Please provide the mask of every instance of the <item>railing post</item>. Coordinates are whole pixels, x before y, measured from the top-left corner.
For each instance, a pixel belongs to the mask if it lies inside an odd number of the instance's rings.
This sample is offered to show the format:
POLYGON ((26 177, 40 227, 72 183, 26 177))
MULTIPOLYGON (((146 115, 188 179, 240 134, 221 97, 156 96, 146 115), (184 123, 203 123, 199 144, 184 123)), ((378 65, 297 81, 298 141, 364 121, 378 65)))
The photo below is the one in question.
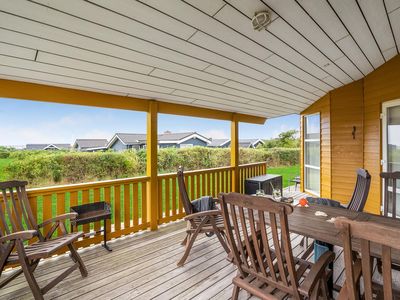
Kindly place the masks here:
POLYGON ((150 101, 149 105, 149 109, 147 113, 147 143, 146 147, 147 151, 147 166, 146 170, 149 180, 147 183, 147 219, 150 223, 150 230, 157 230, 158 226, 158 198, 157 161, 157 146, 158 142, 157 133, 158 103, 155 101, 150 101))
POLYGON ((231 167, 233 167, 232 178, 232 191, 235 192, 239 192, 239 167, 238 169, 239 163, 239 149, 238 132, 239 128, 238 127, 238 121, 235 114, 234 113, 231 122, 231 167))

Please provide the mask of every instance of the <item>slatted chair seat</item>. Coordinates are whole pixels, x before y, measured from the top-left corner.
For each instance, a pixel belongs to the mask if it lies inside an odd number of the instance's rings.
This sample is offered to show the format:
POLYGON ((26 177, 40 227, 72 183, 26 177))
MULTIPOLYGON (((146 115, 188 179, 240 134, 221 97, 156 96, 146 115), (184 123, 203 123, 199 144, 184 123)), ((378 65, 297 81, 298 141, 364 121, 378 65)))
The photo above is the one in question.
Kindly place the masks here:
POLYGON ((0 288, 2 288, 18 276, 23 273, 31 289, 35 299, 43 299, 43 295, 60 282, 73 271, 79 268, 82 277, 86 277, 88 273, 84 264, 73 244, 77 239, 83 236, 83 232, 69 233, 68 234, 64 223, 66 219, 74 220, 77 214, 73 213, 68 213, 45 221, 41 224, 37 224, 29 203, 26 191, 27 182, 23 181, 10 181, 6 182, 0 182, 0 191, 2 195, 2 201, 0 203, 0 251, 1 255, 0 264, 0 277, 6 265, 17 264, 22 266, 0 283, 0 288), (45 286, 40 288, 33 274, 41 259, 46 258, 51 256, 65 246, 70 252, 73 264, 52 280, 45 286), (59 237, 53 237, 54 233, 59 229, 59 237), (50 228, 46 233, 44 229, 48 224, 50 228))
MULTIPOLYGON (((184 175, 182 167, 179 167, 177 174, 180 195, 180 199, 185 211, 186 215, 184 219, 187 223, 186 236, 181 244, 186 246, 185 252, 177 264, 179 266, 183 266, 199 233, 205 233, 206 235, 215 234, 225 251, 229 254, 230 251, 227 245, 224 224, 221 212, 220 210, 210 210, 198 212, 194 212, 192 204, 187 192, 184 175)), ((219 202, 217 198, 213 201, 219 202)))
POLYGON ((238 272, 232 281, 234 285, 232 299, 238 299, 240 289, 244 289, 252 295, 262 299, 280 299, 284 298, 297 299, 308 299, 317 300, 321 294, 324 300, 328 298, 327 280, 332 273, 330 270, 326 271, 327 266, 334 260, 335 254, 327 250, 315 264, 293 256, 288 225, 288 217, 293 211, 293 207, 264 197, 257 197, 233 193, 221 195, 223 217, 230 248, 233 256, 233 263, 238 267, 238 272), (271 233, 267 232, 266 214, 269 215, 271 233), (278 226, 281 229, 279 233, 278 226))
MULTIPOLYGON (((215 222, 215 225, 219 228, 224 229, 224 223, 222 215, 216 215, 214 218, 215 222)), ((210 231, 214 230, 214 229, 211 223, 211 220, 208 220, 203 226, 202 230, 205 231, 210 231)), ((193 218, 193 221, 197 226, 198 224, 199 226, 203 219, 199 217, 195 217, 197 218, 193 218)))
MULTIPOLYGON (((62 237, 54 238, 50 240, 42 242, 35 242, 29 245, 25 246, 25 252, 28 259, 32 260, 49 257, 53 255, 60 249, 64 247, 68 244, 75 242, 76 240, 84 235, 83 232, 75 232, 77 233, 72 233, 62 237)), ((7 261, 7 264, 13 264, 18 262, 19 258, 17 253, 11 253, 7 261)))

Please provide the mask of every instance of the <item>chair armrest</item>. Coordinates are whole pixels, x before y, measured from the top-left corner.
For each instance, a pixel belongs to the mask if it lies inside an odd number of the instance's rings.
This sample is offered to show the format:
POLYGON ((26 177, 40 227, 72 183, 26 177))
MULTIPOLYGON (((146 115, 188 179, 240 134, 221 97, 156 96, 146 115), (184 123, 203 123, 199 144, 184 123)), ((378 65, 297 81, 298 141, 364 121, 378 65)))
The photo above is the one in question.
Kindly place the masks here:
POLYGON ((44 222, 38 225, 38 228, 40 228, 52 223, 53 223, 66 220, 66 219, 70 219, 72 220, 76 218, 78 214, 76 213, 66 213, 44 221, 44 222))
POLYGON ((213 216, 218 216, 222 215, 222 212, 219 210, 207 210, 209 211, 204 211, 191 214, 184 217, 184 220, 189 220, 200 217, 213 216))
POLYGON ((0 243, 6 242, 7 241, 16 240, 18 239, 23 241, 28 240, 32 238, 37 235, 37 231, 35 230, 27 230, 25 231, 21 231, 9 234, 0 238, 0 243))
POLYGON ((322 276, 323 272, 325 272, 326 267, 334 260, 335 256, 334 252, 328 251, 327 251, 320 257, 316 263, 312 266, 310 271, 303 282, 299 287, 299 291, 304 295, 310 296, 314 288, 318 281, 322 276))

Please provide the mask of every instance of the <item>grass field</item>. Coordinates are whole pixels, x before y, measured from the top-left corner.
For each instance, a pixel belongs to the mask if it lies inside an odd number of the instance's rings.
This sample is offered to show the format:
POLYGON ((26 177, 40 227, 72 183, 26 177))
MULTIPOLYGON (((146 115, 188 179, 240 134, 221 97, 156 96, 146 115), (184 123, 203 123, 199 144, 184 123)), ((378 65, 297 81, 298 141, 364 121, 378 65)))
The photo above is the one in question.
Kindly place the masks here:
POLYGON ((283 183, 284 187, 286 187, 294 184, 289 181, 295 177, 300 175, 300 168, 299 164, 294 166, 290 166, 276 167, 275 168, 271 167, 267 167, 267 173, 270 174, 278 174, 283 176, 283 183))

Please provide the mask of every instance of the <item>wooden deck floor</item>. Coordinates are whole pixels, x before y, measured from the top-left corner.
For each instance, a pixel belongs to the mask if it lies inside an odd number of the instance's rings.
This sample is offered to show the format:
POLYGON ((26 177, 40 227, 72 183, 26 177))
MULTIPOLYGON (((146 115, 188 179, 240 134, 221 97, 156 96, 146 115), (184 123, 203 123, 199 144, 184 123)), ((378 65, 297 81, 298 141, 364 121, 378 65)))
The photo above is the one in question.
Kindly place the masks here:
MULTIPOLYGON (((185 266, 180 268, 175 265, 185 249, 180 244, 184 237, 185 222, 178 222, 161 227, 158 231, 133 235, 111 241, 110 245, 113 250, 110 254, 100 245, 80 250, 81 255, 89 271, 89 277, 82 278, 77 270, 49 292, 44 298, 49 299, 172 299, 230 299, 232 288, 231 281, 235 273, 235 267, 226 260, 226 254, 215 237, 209 238, 203 236, 198 239, 185 266)), ((60 272, 60 268, 67 267, 70 263, 69 257, 65 255, 60 257, 48 259, 39 266, 35 272, 40 285, 43 286, 50 279, 60 272)), ((23 275, 0 290, 0 299, 32 299, 32 295, 23 275)), ((337 254, 334 278, 335 282, 341 285, 343 280, 343 273, 341 249, 336 249, 337 254)), ((292 234, 292 242, 295 255, 301 255, 304 249, 299 244, 301 236, 292 234)), ((241 299, 248 299, 247 293, 241 292, 241 299)), ((301 197, 301 193, 295 192, 295 197, 301 197)))

